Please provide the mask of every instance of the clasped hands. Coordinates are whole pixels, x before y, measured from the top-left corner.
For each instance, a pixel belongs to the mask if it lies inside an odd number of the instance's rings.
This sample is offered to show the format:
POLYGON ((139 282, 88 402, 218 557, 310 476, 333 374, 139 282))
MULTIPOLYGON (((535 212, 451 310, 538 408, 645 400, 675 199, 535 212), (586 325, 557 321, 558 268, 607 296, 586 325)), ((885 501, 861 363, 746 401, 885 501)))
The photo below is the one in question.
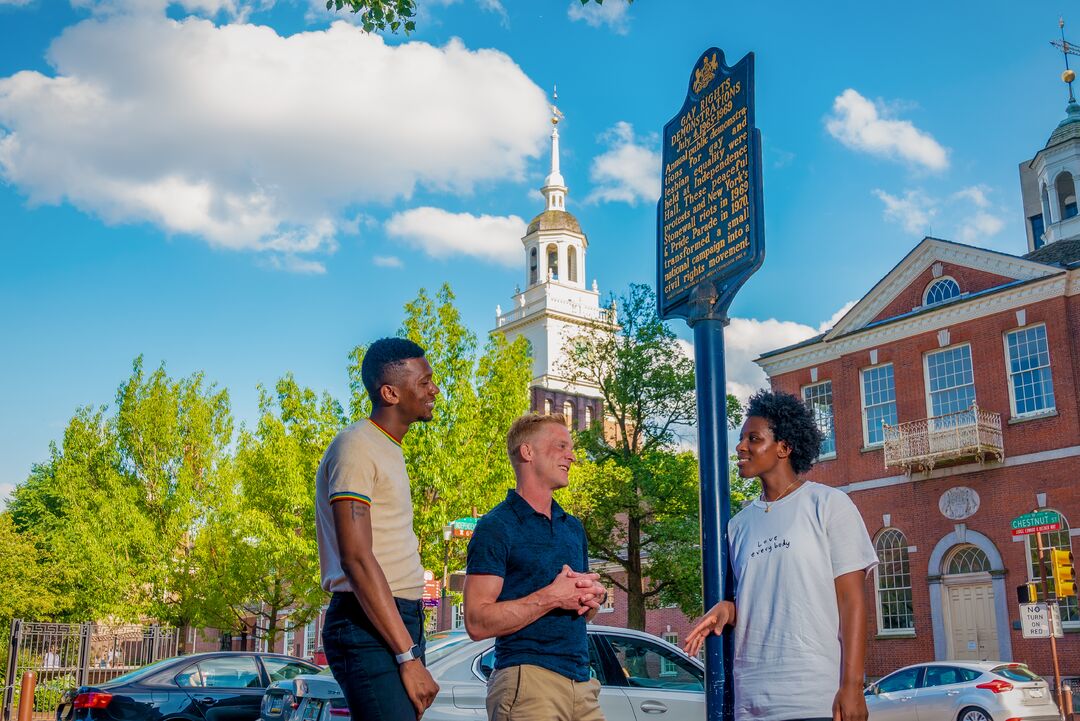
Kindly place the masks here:
POLYGON ((606 600, 607 590, 599 581, 599 574, 577 572, 564 563, 562 569, 553 581, 550 587, 554 593, 560 608, 577 611, 578 615, 583 615, 599 608, 606 600))

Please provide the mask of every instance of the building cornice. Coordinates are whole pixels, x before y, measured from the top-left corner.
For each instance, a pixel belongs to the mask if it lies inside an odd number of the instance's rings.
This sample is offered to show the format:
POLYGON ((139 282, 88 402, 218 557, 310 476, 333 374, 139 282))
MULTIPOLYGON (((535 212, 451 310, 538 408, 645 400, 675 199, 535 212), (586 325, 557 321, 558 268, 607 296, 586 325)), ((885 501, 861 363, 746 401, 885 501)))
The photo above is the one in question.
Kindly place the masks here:
POLYGON ((849 333, 831 340, 827 336, 819 342, 764 358, 759 358, 755 361, 770 377, 838 359, 844 355, 877 347, 882 345, 1026 305, 1068 295, 1080 294, 1080 272, 1058 272, 1058 274, 1044 279, 965 300, 959 300, 937 309, 849 333))
POLYGON ((1011 255, 932 238, 925 238, 833 327, 825 335, 825 340, 831 340, 866 326, 887 307, 890 302, 906 288, 934 262, 941 261, 982 271, 1018 280, 1029 280, 1054 274, 1059 270, 1052 266, 1011 255))

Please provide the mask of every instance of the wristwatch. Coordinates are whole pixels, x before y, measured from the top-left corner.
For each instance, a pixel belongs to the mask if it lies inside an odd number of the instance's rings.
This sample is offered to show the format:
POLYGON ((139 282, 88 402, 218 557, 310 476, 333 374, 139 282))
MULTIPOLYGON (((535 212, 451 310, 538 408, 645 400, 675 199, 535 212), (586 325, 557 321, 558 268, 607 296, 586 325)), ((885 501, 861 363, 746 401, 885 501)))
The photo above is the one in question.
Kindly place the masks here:
POLYGON ((395 655, 395 660, 399 666, 409 661, 421 658, 421 651, 419 645, 412 645, 409 649, 402 653, 395 655))

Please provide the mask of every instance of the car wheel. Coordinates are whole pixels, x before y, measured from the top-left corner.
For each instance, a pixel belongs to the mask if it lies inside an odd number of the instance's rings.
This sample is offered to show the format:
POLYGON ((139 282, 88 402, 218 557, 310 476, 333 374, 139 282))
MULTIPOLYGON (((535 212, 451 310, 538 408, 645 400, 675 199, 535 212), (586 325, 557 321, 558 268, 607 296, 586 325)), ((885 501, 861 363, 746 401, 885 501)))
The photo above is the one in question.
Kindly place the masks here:
POLYGON ((958 716, 958 721, 992 721, 992 719, 986 711, 976 707, 967 707, 962 710, 958 716))

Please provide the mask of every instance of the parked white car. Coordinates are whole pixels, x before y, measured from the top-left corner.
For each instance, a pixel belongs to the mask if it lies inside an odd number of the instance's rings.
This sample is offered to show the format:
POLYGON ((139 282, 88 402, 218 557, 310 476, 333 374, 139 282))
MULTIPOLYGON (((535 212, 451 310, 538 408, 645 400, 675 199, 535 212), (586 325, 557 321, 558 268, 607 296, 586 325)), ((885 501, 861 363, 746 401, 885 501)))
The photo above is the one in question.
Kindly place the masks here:
POLYGON ((991 721, 1018 719, 1024 721, 1058 721, 1059 713, 1047 683, 1022 663, 950 661, 918 664, 899 669, 871 685, 865 691, 870 721, 991 721))
MULTIPOLYGON (((704 666, 695 658, 691 658, 676 647, 650 634, 626 629, 589 625, 588 630, 591 673, 602 682, 600 702, 607 721, 640 721, 662 717, 666 721, 699 721, 705 717, 704 666)), ((486 682, 494 667, 494 640, 472 642, 464 632, 448 632, 429 639, 426 663, 441 688, 433 704, 424 715, 424 721, 459 721, 470 718, 485 719, 486 682)), ((344 721, 348 718, 339 688, 328 673, 315 676, 301 676, 290 681, 272 684, 264 698, 261 721, 344 721)))

